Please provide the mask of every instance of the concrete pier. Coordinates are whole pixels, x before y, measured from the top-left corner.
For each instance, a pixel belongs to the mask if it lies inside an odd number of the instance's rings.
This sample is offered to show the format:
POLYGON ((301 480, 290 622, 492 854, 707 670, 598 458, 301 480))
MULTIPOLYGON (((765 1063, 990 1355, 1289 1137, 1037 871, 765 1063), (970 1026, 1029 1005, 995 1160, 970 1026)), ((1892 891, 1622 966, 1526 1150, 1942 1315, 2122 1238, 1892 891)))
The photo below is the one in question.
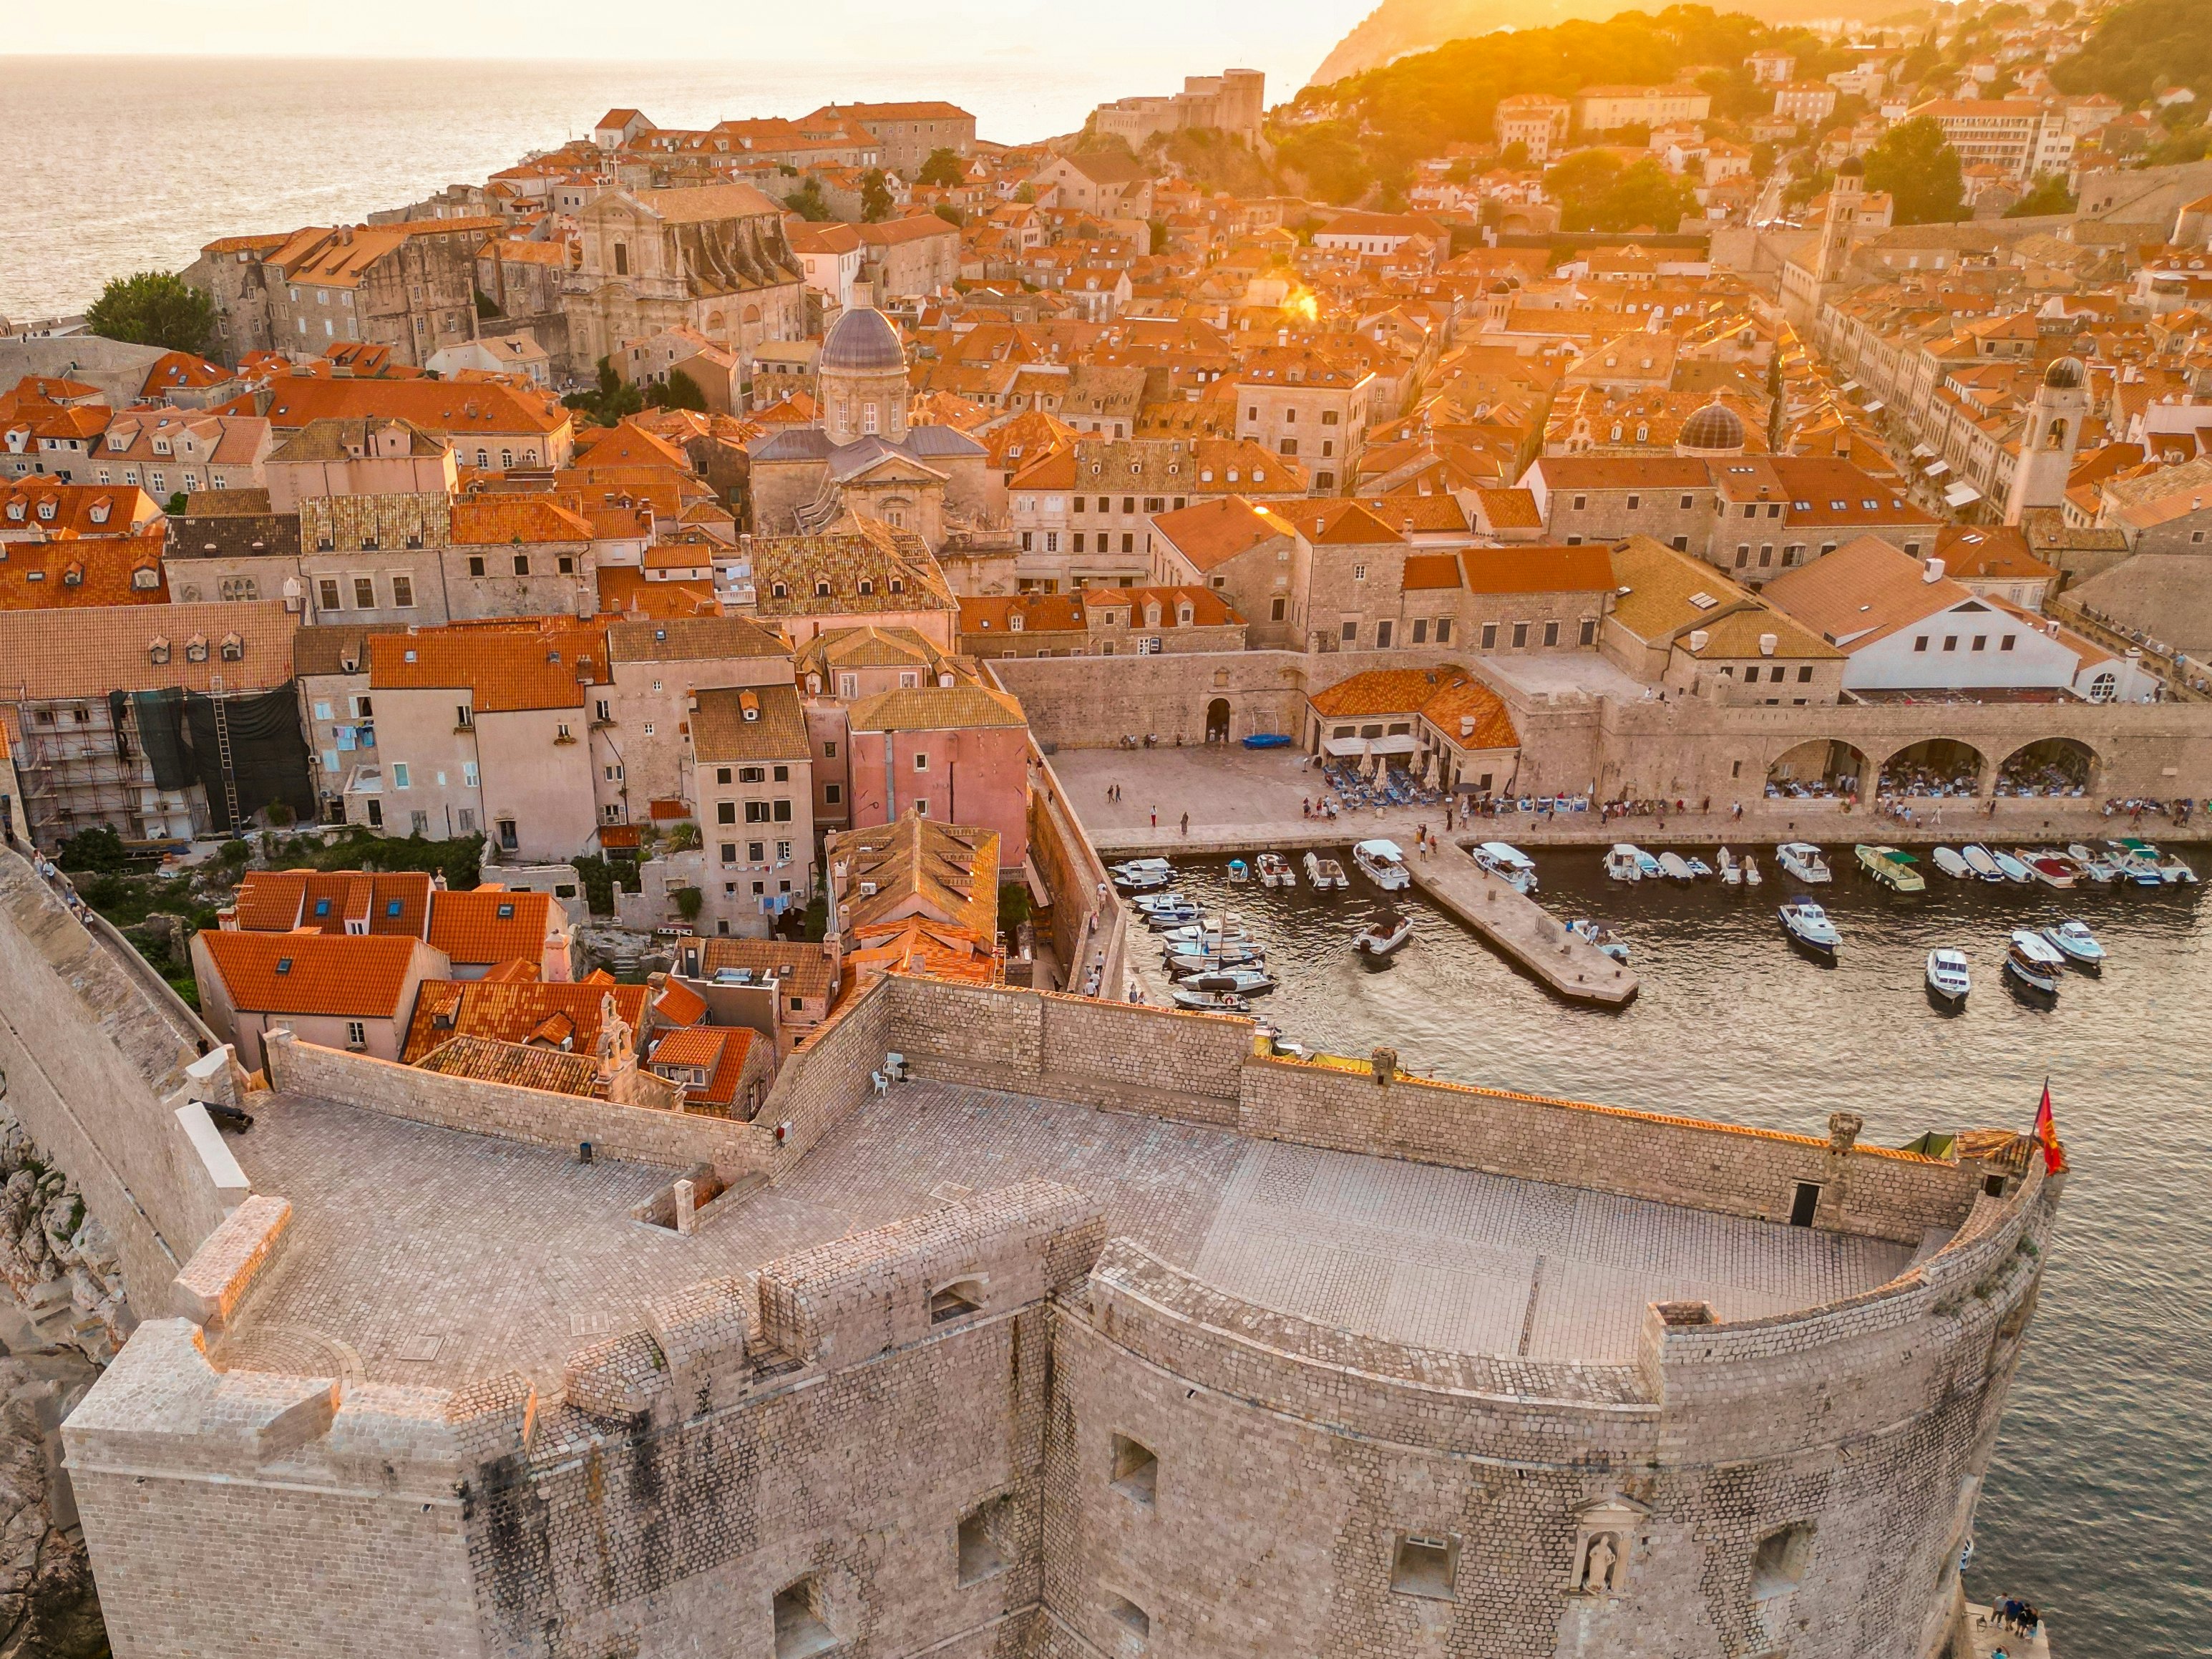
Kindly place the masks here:
POLYGON ((1448 847, 1433 857, 1408 863, 1413 882, 1431 901, 1467 926, 1559 998, 1607 1008, 1623 1007, 1638 994, 1638 982, 1634 973, 1569 930, 1534 901, 1476 866, 1462 854, 1448 847))

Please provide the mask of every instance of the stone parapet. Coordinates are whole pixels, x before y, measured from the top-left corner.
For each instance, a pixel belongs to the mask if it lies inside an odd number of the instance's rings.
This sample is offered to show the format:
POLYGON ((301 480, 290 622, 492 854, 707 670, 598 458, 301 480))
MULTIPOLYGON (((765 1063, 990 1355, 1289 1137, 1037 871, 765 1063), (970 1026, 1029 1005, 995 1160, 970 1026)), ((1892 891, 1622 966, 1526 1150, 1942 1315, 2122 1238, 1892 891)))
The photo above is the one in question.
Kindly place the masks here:
POLYGON ((292 1206, 285 1200, 266 1194, 247 1197, 201 1247, 174 1279, 174 1312, 210 1331, 227 1327, 254 1280, 269 1265, 292 1219, 292 1206))

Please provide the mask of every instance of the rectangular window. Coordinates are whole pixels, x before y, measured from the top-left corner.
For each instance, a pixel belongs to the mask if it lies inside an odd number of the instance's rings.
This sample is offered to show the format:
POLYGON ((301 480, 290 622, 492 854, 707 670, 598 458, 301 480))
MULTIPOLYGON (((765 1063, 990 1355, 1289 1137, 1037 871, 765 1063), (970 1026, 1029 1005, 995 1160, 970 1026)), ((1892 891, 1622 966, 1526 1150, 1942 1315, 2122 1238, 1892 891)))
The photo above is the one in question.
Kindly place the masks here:
MULTIPOLYGON (((477 787, 479 780, 478 763, 474 761, 467 761, 463 763, 462 770, 465 786, 472 788, 477 787)), ((472 818, 473 813, 468 815, 472 818)))
POLYGON ((792 803, 789 799, 778 799, 773 802, 772 823, 788 823, 793 821, 792 803))
POLYGON ((749 861, 757 863, 765 861, 765 842, 754 841, 747 843, 747 854, 749 861))
POLYGON ((392 602, 396 608, 411 608, 414 604, 412 593, 411 578, 405 575, 395 575, 392 578, 392 602))
POLYGON ((527 554, 518 554, 514 556, 514 574, 519 576, 528 576, 530 573, 530 564, 527 554))
POLYGON ((366 1047, 367 1038, 365 1023, 361 1021, 349 1021, 347 1024, 347 1035, 349 1045, 356 1048, 366 1047))
POLYGON ((1948 653, 1954 652, 1958 649, 1959 635, 1945 635, 1942 650, 1948 653))
POLYGON ((736 803, 730 801, 722 801, 716 804, 717 822, 725 824, 733 824, 736 821, 736 803))
POLYGON ((737 848, 735 842, 724 842, 720 845, 720 862, 725 865, 734 865, 737 861, 737 848))
POLYGON ((1481 648, 1486 651, 1492 650, 1496 647, 1498 629, 1498 625, 1495 622, 1483 624, 1480 639, 1481 648))
POLYGON ((1790 1223, 1791 1226, 1807 1228, 1813 1226, 1821 1191, 1821 1184, 1809 1182, 1799 1182, 1795 1184, 1790 1223))
POLYGON ((1972 640, 1971 649, 1974 652, 1982 652, 1987 649, 1988 636, 1984 635, 1977 635, 1972 640))
POLYGON ((2008 635, 2001 638, 1999 648, 2001 652, 2011 652, 2015 648, 2016 635, 2008 635))
POLYGON ((749 801, 744 804, 744 821, 749 823, 764 823, 769 822, 769 804, 763 801, 749 801))
POLYGON ((913 769, 917 772, 928 770, 929 757, 927 753, 916 753, 913 757, 913 769))
POLYGON ((824 798, 825 805, 834 806, 842 804, 842 785, 831 781, 824 786, 824 798))
POLYGON ((1271 621, 1280 622, 1285 620, 1286 611, 1286 600, 1281 597, 1276 597, 1271 600, 1271 621))
POLYGON ((1578 645, 1586 647, 1592 646, 1595 642, 1597 623, 1595 618, 1583 618, 1579 626, 1578 645))
POLYGON ((1393 623, 1387 619, 1377 623, 1376 629, 1376 649, 1388 649, 1392 643, 1393 631, 1393 623))
POLYGON ((1528 644, 1528 625, 1526 622, 1516 622, 1512 626, 1512 635, 1511 642, 1514 648, 1522 648, 1528 644))
POLYGON ((1929 636, 1916 636, 1913 647, 1915 653, 1924 653, 1928 651, 1929 645, 1929 636))
POLYGON ((377 606, 373 578, 357 577, 353 580, 354 605, 356 609, 370 609, 377 606))
POLYGON ((1554 647, 1558 645, 1559 638, 1559 623, 1556 621, 1548 621, 1544 624, 1543 644, 1547 647, 1554 647))
POLYGON ((484 557, 481 556, 470 556, 467 561, 468 574, 472 577, 483 577, 486 574, 486 564, 484 557))
POLYGON ((1341 624, 1340 635, 1342 642, 1347 644, 1355 644, 1357 641, 1358 623, 1355 621, 1346 621, 1341 624))
POLYGON ((1426 644, 1429 623, 1426 618, 1415 618, 1412 623, 1411 643, 1417 646, 1426 644))
POLYGON ((391 768, 394 787, 401 791, 410 788, 410 773, 409 764, 404 762, 394 762, 391 768))
POLYGON ((1802 684, 1806 683, 1810 683, 1813 678, 1813 669, 1809 665, 1799 667, 1797 673, 1798 681, 1802 684))
POLYGON ((1452 621, 1449 617, 1439 617, 1435 623, 1435 642, 1440 645, 1449 644, 1451 638, 1452 621))

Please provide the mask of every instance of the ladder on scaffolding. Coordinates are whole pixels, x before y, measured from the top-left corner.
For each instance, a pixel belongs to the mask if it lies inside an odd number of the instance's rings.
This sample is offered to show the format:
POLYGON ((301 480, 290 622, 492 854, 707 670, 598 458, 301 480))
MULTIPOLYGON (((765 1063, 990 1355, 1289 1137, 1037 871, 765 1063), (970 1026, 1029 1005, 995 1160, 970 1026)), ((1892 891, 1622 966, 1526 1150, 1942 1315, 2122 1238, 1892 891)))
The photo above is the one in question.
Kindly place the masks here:
POLYGON ((211 677, 210 693, 228 830, 234 834, 240 830, 238 793, 222 677, 219 673, 211 677))

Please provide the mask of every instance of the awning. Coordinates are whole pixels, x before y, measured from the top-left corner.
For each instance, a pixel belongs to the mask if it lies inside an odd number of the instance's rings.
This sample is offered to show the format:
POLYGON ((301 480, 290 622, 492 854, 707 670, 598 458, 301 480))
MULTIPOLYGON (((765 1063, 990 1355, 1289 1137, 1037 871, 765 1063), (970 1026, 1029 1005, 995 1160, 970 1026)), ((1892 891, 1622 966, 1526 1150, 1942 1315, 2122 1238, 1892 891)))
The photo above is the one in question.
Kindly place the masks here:
POLYGON ((1328 754, 1337 757, 1364 757, 1371 753, 1391 755, 1411 754, 1416 748, 1415 739, 1409 734, 1399 734, 1377 738, 1334 738, 1324 739, 1323 747, 1328 754))
POLYGON ((1863 406, 1863 412, 1869 415, 1879 412, 1886 406, 1880 399, 1872 399, 1863 406))
POLYGON ((1944 499, 1947 505, 1955 510, 1970 503, 1982 499, 1980 492, 1969 484, 1961 482, 1954 483, 1945 490, 1944 499))
POLYGON ((1936 453, 1924 444, 1916 444, 1910 452, 1912 457, 1918 459, 1924 459, 1932 458, 1936 453))
POLYGON ((1938 459, 1927 464, 1923 470, 1931 479, 1937 477, 1950 470, 1948 461, 1938 459))
POLYGON ((1859 383, 1854 379, 1847 380, 1842 384, 1838 389, 1841 392, 1848 393, 1859 388, 1859 383))

